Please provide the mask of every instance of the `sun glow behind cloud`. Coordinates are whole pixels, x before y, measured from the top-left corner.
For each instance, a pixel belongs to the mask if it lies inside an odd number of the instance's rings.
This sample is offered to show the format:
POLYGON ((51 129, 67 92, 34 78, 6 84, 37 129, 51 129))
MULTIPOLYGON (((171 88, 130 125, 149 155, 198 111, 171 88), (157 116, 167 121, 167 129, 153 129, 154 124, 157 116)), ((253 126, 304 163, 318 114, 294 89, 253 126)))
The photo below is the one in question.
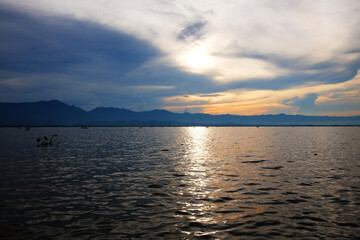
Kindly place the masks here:
POLYGON ((180 65, 182 64, 184 68, 191 72, 198 73, 202 73, 215 67, 216 63, 216 62, 215 58, 206 52, 207 51, 200 47, 195 48, 191 49, 183 54, 181 54, 179 58, 178 63, 180 65))

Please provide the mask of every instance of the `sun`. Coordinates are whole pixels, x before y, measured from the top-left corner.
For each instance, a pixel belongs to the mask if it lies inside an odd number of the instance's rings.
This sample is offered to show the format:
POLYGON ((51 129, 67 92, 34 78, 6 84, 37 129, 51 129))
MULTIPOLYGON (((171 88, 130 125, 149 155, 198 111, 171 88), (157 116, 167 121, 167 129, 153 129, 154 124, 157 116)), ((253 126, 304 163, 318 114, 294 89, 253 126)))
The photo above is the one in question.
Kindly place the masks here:
POLYGON ((199 48, 195 48, 191 49, 183 54, 181 58, 181 64, 183 65, 189 70, 193 72, 202 73, 207 70, 208 70, 213 67, 215 60, 205 49, 197 47, 199 48))

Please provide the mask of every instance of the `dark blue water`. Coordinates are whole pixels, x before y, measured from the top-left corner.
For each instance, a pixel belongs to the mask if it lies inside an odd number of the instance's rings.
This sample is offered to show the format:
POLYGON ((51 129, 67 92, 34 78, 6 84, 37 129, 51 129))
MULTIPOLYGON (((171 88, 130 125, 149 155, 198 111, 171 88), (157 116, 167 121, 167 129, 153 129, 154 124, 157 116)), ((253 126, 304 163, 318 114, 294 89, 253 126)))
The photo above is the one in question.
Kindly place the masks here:
POLYGON ((145 128, 33 128, 29 130, 13 128, 0 128, 0 239, 197 239, 356 239, 360 237, 360 127, 211 127, 145 128), (36 147, 36 138, 58 134, 53 146, 36 147))

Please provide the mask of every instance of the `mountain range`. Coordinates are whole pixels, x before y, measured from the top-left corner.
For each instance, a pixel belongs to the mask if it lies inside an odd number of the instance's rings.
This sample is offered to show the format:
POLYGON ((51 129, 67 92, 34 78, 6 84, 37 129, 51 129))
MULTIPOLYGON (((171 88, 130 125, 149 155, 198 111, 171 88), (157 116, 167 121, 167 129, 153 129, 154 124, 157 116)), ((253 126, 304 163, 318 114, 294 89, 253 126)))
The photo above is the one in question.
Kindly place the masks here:
POLYGON ((293 126, 302 125, 360 125, 360 116, 343 117, 323 116, 288 115, 284 114, 268 115, 254 115, 250 116, 232 115, 228 114, 224 115, 215 115, 199 113, 175 113, 164 110, 157 110, 137 112, 121 108, 103 107, 96 108, 90 111, 86 111, 77 107, 68 105, 57 100, 46 101, 19 103, 0 103, 0 126, 191 126, 195 125, 214 126, 280 126, 289 125, 293 126))

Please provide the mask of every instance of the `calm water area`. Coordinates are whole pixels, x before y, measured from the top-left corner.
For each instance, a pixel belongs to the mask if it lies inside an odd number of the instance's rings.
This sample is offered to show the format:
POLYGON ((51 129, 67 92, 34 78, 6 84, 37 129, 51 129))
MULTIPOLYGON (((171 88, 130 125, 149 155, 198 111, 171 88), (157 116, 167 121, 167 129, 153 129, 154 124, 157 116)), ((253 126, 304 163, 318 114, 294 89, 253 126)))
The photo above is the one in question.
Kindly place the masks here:
POLYGON ((86 129, 72 127, 60 128, 31 128, 28 132, 23 128, 0 128, 0 239, 206 239, 360 239, 360 127, 142 127, 90 127, 86 129), (50 135, 57 134, 53 146, 36 147, 36 138, 50 135))

